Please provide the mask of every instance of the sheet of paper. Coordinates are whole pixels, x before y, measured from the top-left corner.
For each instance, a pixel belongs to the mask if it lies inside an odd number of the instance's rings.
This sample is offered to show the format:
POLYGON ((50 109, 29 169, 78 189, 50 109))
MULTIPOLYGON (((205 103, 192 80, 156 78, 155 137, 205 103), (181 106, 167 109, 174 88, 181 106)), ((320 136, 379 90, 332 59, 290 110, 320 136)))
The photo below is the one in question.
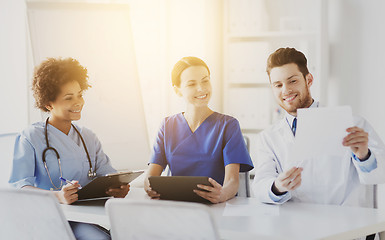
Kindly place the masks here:
POLYGON ((294 165, 299 167, 308 159, 324 154, 340 156, 345 154, 347 148, 342 145, 343 138, 347 135, 346 129, 353 126, 353 120, 351 106, 341 106, 339 107, 325 107, 315 108, 299 109, 297 113, 297 127, 294 145, 291 152, 291 159, 294 165))
POLYGON ((224 208, 223 216, 279 216, 279 205, 263 204, 264 203, 254 205, 244 204, 234 204, 226 203, 225 210, 224 208))

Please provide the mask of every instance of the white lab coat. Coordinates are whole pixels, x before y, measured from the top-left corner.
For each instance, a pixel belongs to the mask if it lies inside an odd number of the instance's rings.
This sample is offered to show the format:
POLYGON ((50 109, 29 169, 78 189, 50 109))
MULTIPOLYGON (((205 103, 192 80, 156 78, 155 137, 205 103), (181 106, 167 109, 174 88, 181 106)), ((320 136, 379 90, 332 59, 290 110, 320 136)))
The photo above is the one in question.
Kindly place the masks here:
MULTIPOLYGON (((377 168, 369 172, 363 172, 359 167, 357 162, 353 160, 351 152, 349 148, 339 156, 330 156, 327 152, 322 156, 308 160, 303 163, 302 181, 301 186, 297 189, 288 193, 279 203, 282 203, 290 199, 294 201, 313 203, 369 207, 373 207, 373 184, 381 183, 385 183, 385 145, 367 121, 360 117, 354 117, 355 126, 362 128, 369 133, 369 148, 373 157, 375 157, 377 162, 377 168)), ((285 117, 277 123, 259 134, 257 149, 256 168, 255 176, 252 188, 255 197, 266 203, 275 203, 268 194, 277 175, 293 166, 288 158, 289 150, 292 146, 294 142, 294 137, 285 117)))

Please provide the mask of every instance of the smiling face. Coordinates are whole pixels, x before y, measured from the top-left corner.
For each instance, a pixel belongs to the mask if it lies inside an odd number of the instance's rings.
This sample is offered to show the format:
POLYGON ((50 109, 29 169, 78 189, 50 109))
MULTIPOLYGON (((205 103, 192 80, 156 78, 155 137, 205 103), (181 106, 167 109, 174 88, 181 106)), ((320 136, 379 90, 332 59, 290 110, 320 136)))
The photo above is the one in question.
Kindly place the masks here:
POLYGON ((310 92, 310 87, 313 81, 313 77, 309 72, 305 78, 295 63, 290 63, 279 67, 275 67, 271 69, 270 76, 270 80, 272 88, 273 94, 278 104, 291 115, 296 116, 297 114, 297 109, 310 107, 313 101, 310 92))
POLYGON ((84 103, 83 95, 83 91, 77 81, 72 81, 65 84, 60 88, 60 92, 57 97, 55 101, 51 102, 46 108, 50 111, 52 119, 63 121, 68 121, 70 122, 75 120, 79 120, 81 117, 81 111, 83 107, 84 103))
POLYGON ((201 107, 207 107, 209 101, 211 97, 212 91, 210 80, 210 76, 208 71, 206 67, 202 66, 190 66, 183 71, 180 76, 180 86, 174 86, 174 89, 179 96, 183 97, 188 105, 198 108, 201 107))

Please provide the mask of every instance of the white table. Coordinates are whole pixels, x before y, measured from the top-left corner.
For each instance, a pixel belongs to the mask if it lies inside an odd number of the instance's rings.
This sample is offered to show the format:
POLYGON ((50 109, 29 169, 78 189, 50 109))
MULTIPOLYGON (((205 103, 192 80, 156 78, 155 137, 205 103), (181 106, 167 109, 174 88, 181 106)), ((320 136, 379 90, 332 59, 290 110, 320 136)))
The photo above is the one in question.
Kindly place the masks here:
MULTIPOLYGON (((377 232, 385 231, 385 211, 376 209, 310 204, 289 202, 279 206, 268 205, 259 203, 257 199, 251 198, 237 197, 225 203, 209 205, 217 224, 221 238, 226 239, 340 239, 351 239, 377 232), (241 213, 237 216, 233 213, 227 214, 230 207, 243 210, 246 206, 250 211, 241 213)), ((99 224, 109 229, 109 220, 106 214, 103 206, 97 206, 61 205, 68 220, 99 224)), ((143 189, 132 188, 126 198, 144 199, 148 198, 143 189)))

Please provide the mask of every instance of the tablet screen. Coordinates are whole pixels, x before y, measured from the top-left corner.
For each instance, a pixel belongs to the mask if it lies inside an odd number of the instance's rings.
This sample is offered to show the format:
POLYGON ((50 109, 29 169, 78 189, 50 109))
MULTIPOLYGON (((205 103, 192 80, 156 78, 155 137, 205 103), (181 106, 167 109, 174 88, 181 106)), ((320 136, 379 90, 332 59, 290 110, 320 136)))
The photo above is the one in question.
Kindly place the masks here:
POLYGON ((192 176, 150 176, 149 179, 150 185, 153 190, 160 194, 160 199, 169 200, 186 201, 195 202, 210 203, 209 201, 201 197, 192 191, 195 189, 202 190, 197 188, 197 184, 201 184, 211 186, 213 185, 208 181, 208 177, 192 176))

